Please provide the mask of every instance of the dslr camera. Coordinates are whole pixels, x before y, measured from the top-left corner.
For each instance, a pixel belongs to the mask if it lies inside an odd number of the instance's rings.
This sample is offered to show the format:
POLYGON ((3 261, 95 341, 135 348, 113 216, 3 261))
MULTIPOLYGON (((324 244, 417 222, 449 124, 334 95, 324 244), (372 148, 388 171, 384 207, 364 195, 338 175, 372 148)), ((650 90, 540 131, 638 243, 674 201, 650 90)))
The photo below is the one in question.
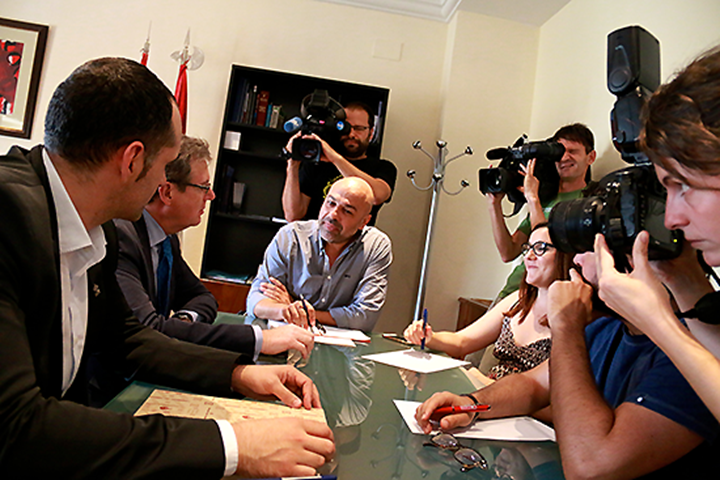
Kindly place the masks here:
POLYGON ((533 158, 537 159, 535 166, 534 175, 539 179, 539 196, 542 203, 554 198, 558 192, 560 179, 555 163, 561 160, 565 152, 565 148, 561 143, 549 140, 533 142, 526 142, 526 136, 522 135, 511 147, 502 147, 489 150, 485 156, 490 160, 502 159, 497 168, 485 168, 479 170, 479 187, 482 194, 495 193, 505 193, 509 201, 515 204, 515 209, 512 215, 516 214, 526 201, 524 194, 517 188, 523 186, 524 177, 520 170, 521 165, 527 166, 528 161, 533 158))
POLYGON ((611 125, 614 145, 625 161, 633 166, 610 173, 600 180, 598 187, 589 197, 558 203, 549 213, 549 231, 552 242, 561 251, 573 253, 592 250, 596 233, 603 234, 619 268, 628 268, 626 255, 631 253, 636 235, 646 229, 650 236, 649 259, 666 259, 678 257, 682 248, 682 232, 678 230, 669 231, 664 225, 666 191, 659 182, 649 161, 639 147, 641 124, 641 112, 646 100, 660 84, 660 61, 658 40, 640 26, 631 26, 611 32, 608 36, 608 51, 607 76, 608 88, 617 98, 611 113, 611 125))
MULTIPOLYGON (((347 122, 344 108, 341 104, 329 96, 327 90, 316 89, 313 93, 306 96, 301 103, 301 116, 292 118, 284 124, 285 131, 291 133, 301 130, 303 135, 316 134, 331 144, 337 143, 342 135, 349 134, 351 127, 347 122)), ((298 138, 293 141, 291 159, 319 163, 322 153, 322 146, 319 140, 298 138)))

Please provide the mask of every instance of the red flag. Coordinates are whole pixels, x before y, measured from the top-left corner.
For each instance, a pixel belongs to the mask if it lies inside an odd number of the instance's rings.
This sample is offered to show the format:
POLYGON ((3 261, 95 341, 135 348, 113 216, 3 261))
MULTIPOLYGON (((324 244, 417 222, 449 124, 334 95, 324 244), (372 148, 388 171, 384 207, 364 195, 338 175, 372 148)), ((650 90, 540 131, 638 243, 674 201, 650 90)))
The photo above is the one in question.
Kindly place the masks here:
POLYGON ((187 112, 187 61, 186 61, 180 65, 179 74, 177 81, 175 93, 176 103, 177 101, 182 123, 182 133, 186 134, 187 112))
POLYGON ((148 59, 149 55, 150 45, 150 34, 152 22, 150 22, 147 38, 141 50, 142 54, 141 59, 141 63, 143 66, 147 66, 148 59))

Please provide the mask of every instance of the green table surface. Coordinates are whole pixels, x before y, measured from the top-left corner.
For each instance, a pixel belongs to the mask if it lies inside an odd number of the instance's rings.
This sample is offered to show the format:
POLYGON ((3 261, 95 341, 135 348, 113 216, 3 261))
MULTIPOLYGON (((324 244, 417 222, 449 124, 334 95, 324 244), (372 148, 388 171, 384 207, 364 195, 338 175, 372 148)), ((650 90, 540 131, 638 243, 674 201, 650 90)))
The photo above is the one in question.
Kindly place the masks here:
MULTIPOLYGON (((422 445, 429 437, 411 434, 393 403, 393 399, 423 401, 435 392, 445 390, 460 393, 470 392, 474 389, 466 374, 459 368, 420 376, 412 372, 401 373, 399 369, 360 358, 364 355, 408 348, 383 338, 380 334, 372 334, 372 342, 368 345, 359 344, 356 348, 316 345, 306 365, 298 367, 316 383, 327 420, 335 435, 337 454, 332 464, 326 467, 341 480, 366 479, 482 479, 499 478, 519 480, 526 479, 562 479, 557 446, 552 442, 508 442, 460 439, 462 444, 474 448, 485 457, 490 467, 487 471, 476 469, 463 473, 451 453, 422 445)), ((135 381, 104 408, 117 412, 134 413, 157 386, 135 381)), ((218 320, 227 323, 241 323, 242 317, 222 314, 218 320)), ((260 362, 276 363, 285 361, 284 357, 261 357, 260 362)))

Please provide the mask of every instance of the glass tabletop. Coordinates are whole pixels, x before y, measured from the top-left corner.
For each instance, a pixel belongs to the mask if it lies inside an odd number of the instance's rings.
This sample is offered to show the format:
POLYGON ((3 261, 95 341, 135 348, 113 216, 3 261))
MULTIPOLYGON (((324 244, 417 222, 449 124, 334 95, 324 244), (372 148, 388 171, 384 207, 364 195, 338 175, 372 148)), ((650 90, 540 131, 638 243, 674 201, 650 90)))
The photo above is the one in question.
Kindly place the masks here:
MULTIPOLYGON (((306 364, 298 368, 314 380, 317 386, 328 423, 334 432, 337 452, 333 464, 326 467, 343 480, 366 479, 463 479, 467 480, 497 478, 520 480, 526 479, 551 480, 563 478, 556 444, 552 442, 508 442, 460 439, 461 444, 475 449, 483 455, 489 465, 488 470, 474 469, 463 472, 451 452, 424 445, 429 436, 411 434, 392 400, 424 401, 435 392, 445 390, 460 393, 472 392, 474 388, 465 372, 460 368, 420 375, 364 359, 364 355, 408 348, 385 339, 379 334, 372 334, 372 342, 352 348, 316 344, 306 364)), ((135 382, 109 403, 105 408, 119 412, 134 413, 156 386, 135 382)), ((284 358, 260 358, 271 363, 284 362, 284 358)))

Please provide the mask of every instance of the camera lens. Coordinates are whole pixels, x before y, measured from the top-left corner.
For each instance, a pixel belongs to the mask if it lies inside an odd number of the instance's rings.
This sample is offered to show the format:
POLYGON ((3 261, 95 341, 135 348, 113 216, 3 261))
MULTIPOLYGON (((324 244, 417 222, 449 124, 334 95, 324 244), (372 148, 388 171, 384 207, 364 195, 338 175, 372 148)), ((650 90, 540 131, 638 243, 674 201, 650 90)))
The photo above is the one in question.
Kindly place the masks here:
POLYGON ((311 139, 296 139, 293 143, 292 152, 293 158, 299 160, 318 162, 320 159, 322 147, 319 141, 311 139))
POLYGON ((510 173, 505 169, 501 167, 497 168, 479 169, 480 189, 483 194, 492 193, 498 193, 507 192, 509 187, 509 181, 510 173))
POLYGON ((598 197, 590 197, 562 202, 555 205, 549 215, 549 232, 552 242, 559 250, 569 253, 580 253, 593 250, 595 234, 601 231, 602 226, 601 219, 604 207, 604 201, 598 197))

